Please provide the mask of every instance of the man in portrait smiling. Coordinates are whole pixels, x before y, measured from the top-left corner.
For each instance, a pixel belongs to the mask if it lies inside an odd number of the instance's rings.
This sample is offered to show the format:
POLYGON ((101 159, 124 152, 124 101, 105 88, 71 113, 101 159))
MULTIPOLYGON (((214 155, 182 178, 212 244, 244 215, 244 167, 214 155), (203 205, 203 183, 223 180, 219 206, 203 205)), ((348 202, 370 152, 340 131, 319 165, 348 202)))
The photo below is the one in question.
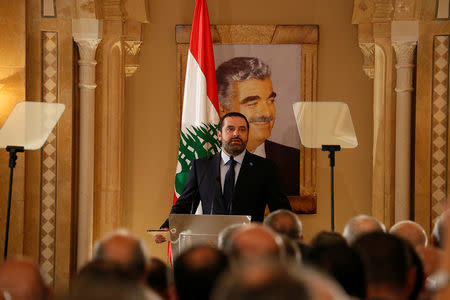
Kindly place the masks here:
POLYGON ((276 110, 275 103, 277 95, 272 86, 271 73, 269 66, 257 57, 235 57, 223 63, 217 68, 216 73, 220 114, 222 116, 229 112, 236 111, 241 113, 247 117, 250 126, 247 150, 252 153, 273 160, 279 169, 283 189, 286 195, 299 195, 300 185, 300 150, 268 140, 271 135, 276 116, 276 110))

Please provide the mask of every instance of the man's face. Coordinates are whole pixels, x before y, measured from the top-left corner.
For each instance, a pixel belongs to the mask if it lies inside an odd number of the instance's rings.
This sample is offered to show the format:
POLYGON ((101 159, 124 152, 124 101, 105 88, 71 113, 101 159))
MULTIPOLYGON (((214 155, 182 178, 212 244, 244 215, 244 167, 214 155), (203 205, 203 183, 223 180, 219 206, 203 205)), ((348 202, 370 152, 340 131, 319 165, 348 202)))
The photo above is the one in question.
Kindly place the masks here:
POLYGON ((271 135, 271 131, 274 125, 276 109, 274 103, 276 94, 273 90, 272 83, 270 76, 262 80, 258 79, 252 79, 240 82, 233 82, 230 95, 232 107, 231 111, 236 111, 244 114, 247 118, 250 124, 248 147, 249 151, 253 151, 267 139, 271 135))
POLYGON ((248 140, 248 132, 247 125, 244 119, 240 117, 227 117, 224 121, 222 129, 218 131, 218 138, 222 143, 222 149, 229 155, 235 156, 241 153, 245 150, 248 140))

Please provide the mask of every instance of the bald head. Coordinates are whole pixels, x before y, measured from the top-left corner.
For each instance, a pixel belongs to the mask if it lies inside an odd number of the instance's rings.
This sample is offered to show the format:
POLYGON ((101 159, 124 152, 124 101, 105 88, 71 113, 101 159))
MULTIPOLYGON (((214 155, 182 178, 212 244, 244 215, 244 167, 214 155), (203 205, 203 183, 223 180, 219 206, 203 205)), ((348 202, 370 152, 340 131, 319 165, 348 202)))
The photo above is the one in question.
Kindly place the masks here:
POLYGON ((0 264, 0 289, 7 293, 15 300, 42 300, 47 299, 48 290, 40 273, 38 266, 30 260, 25 259, 10 259, 0 264))
POLYGON ((349 244, 353 243, 358 237, 364 234, 377 231, 386 232, 385 226, 380 221, 375 218, 371 216, 365 215, 358 215, 348 221, 344 229, 343 233, 344 239, 345 237, 349 244))
POLYGON ((283 209, 277 210, 271 213, 266 217, 264 221, 264 225, 268 226, 272 229, 278 233, 283 234, 287 236, 292 239, 298 240, 302 238, 302 224, 299 218, 295 214, 288 210, 283 209))
POLYGON ((274 231, 267 227, 260 225, 252 224, 247 226, 244 226, 235 232, 232 237, 232 241, 230 244, 231 248, 229 253, 238 258, 250 259, 253 258, 273 258, 278 259, 284 257, 284 250, 282 240, 274 231))
POLYGON ((134 276, 142 278, 145 274, 146 256, 146 251, 144 245, 139 239, 128 232, 123 230, 120 230, 108 236, 102 240, 98 241, 94 247, 94 251, 93 260, 110 261, 118 263, 124 267, 134 276))
POLYGON ((427 246, 428 240, 425 230, 417 223, 409 220, 405 220, 396 223, 395 225, 391 227, 389 233, 397 236, 411 243, 412 247, 423 246, 427 246))

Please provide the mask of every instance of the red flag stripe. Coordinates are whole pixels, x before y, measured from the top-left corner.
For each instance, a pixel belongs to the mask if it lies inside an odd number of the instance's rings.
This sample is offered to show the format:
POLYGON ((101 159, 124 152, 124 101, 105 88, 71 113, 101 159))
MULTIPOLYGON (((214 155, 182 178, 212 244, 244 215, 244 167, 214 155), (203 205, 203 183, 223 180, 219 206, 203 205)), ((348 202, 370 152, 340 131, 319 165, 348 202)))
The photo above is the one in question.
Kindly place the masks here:
POLYGON ((219 115, 219 106, 218 101, 215 68, 214 57, 208 11, 206 0, 197 0, 195 7, 193 21, 191 31, 189 50, 197 62, 205 76, 207 84, 207 95, 219 115))

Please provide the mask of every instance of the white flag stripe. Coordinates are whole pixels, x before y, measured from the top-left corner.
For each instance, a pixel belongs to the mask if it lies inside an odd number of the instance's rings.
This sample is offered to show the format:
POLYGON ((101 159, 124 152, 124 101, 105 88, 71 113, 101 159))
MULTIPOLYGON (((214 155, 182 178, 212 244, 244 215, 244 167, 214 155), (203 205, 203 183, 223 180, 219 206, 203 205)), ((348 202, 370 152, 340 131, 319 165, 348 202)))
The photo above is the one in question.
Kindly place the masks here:
POLYGON ((206 122, 215 124, 218 123, 219 119, 218 115, 211 101, 207 96, 206 85, 206 78, 200 67, 190 51, 188 53, 185 81, 183 110, 182 111, 182 129, 195 125, 199 125, 206 122))

